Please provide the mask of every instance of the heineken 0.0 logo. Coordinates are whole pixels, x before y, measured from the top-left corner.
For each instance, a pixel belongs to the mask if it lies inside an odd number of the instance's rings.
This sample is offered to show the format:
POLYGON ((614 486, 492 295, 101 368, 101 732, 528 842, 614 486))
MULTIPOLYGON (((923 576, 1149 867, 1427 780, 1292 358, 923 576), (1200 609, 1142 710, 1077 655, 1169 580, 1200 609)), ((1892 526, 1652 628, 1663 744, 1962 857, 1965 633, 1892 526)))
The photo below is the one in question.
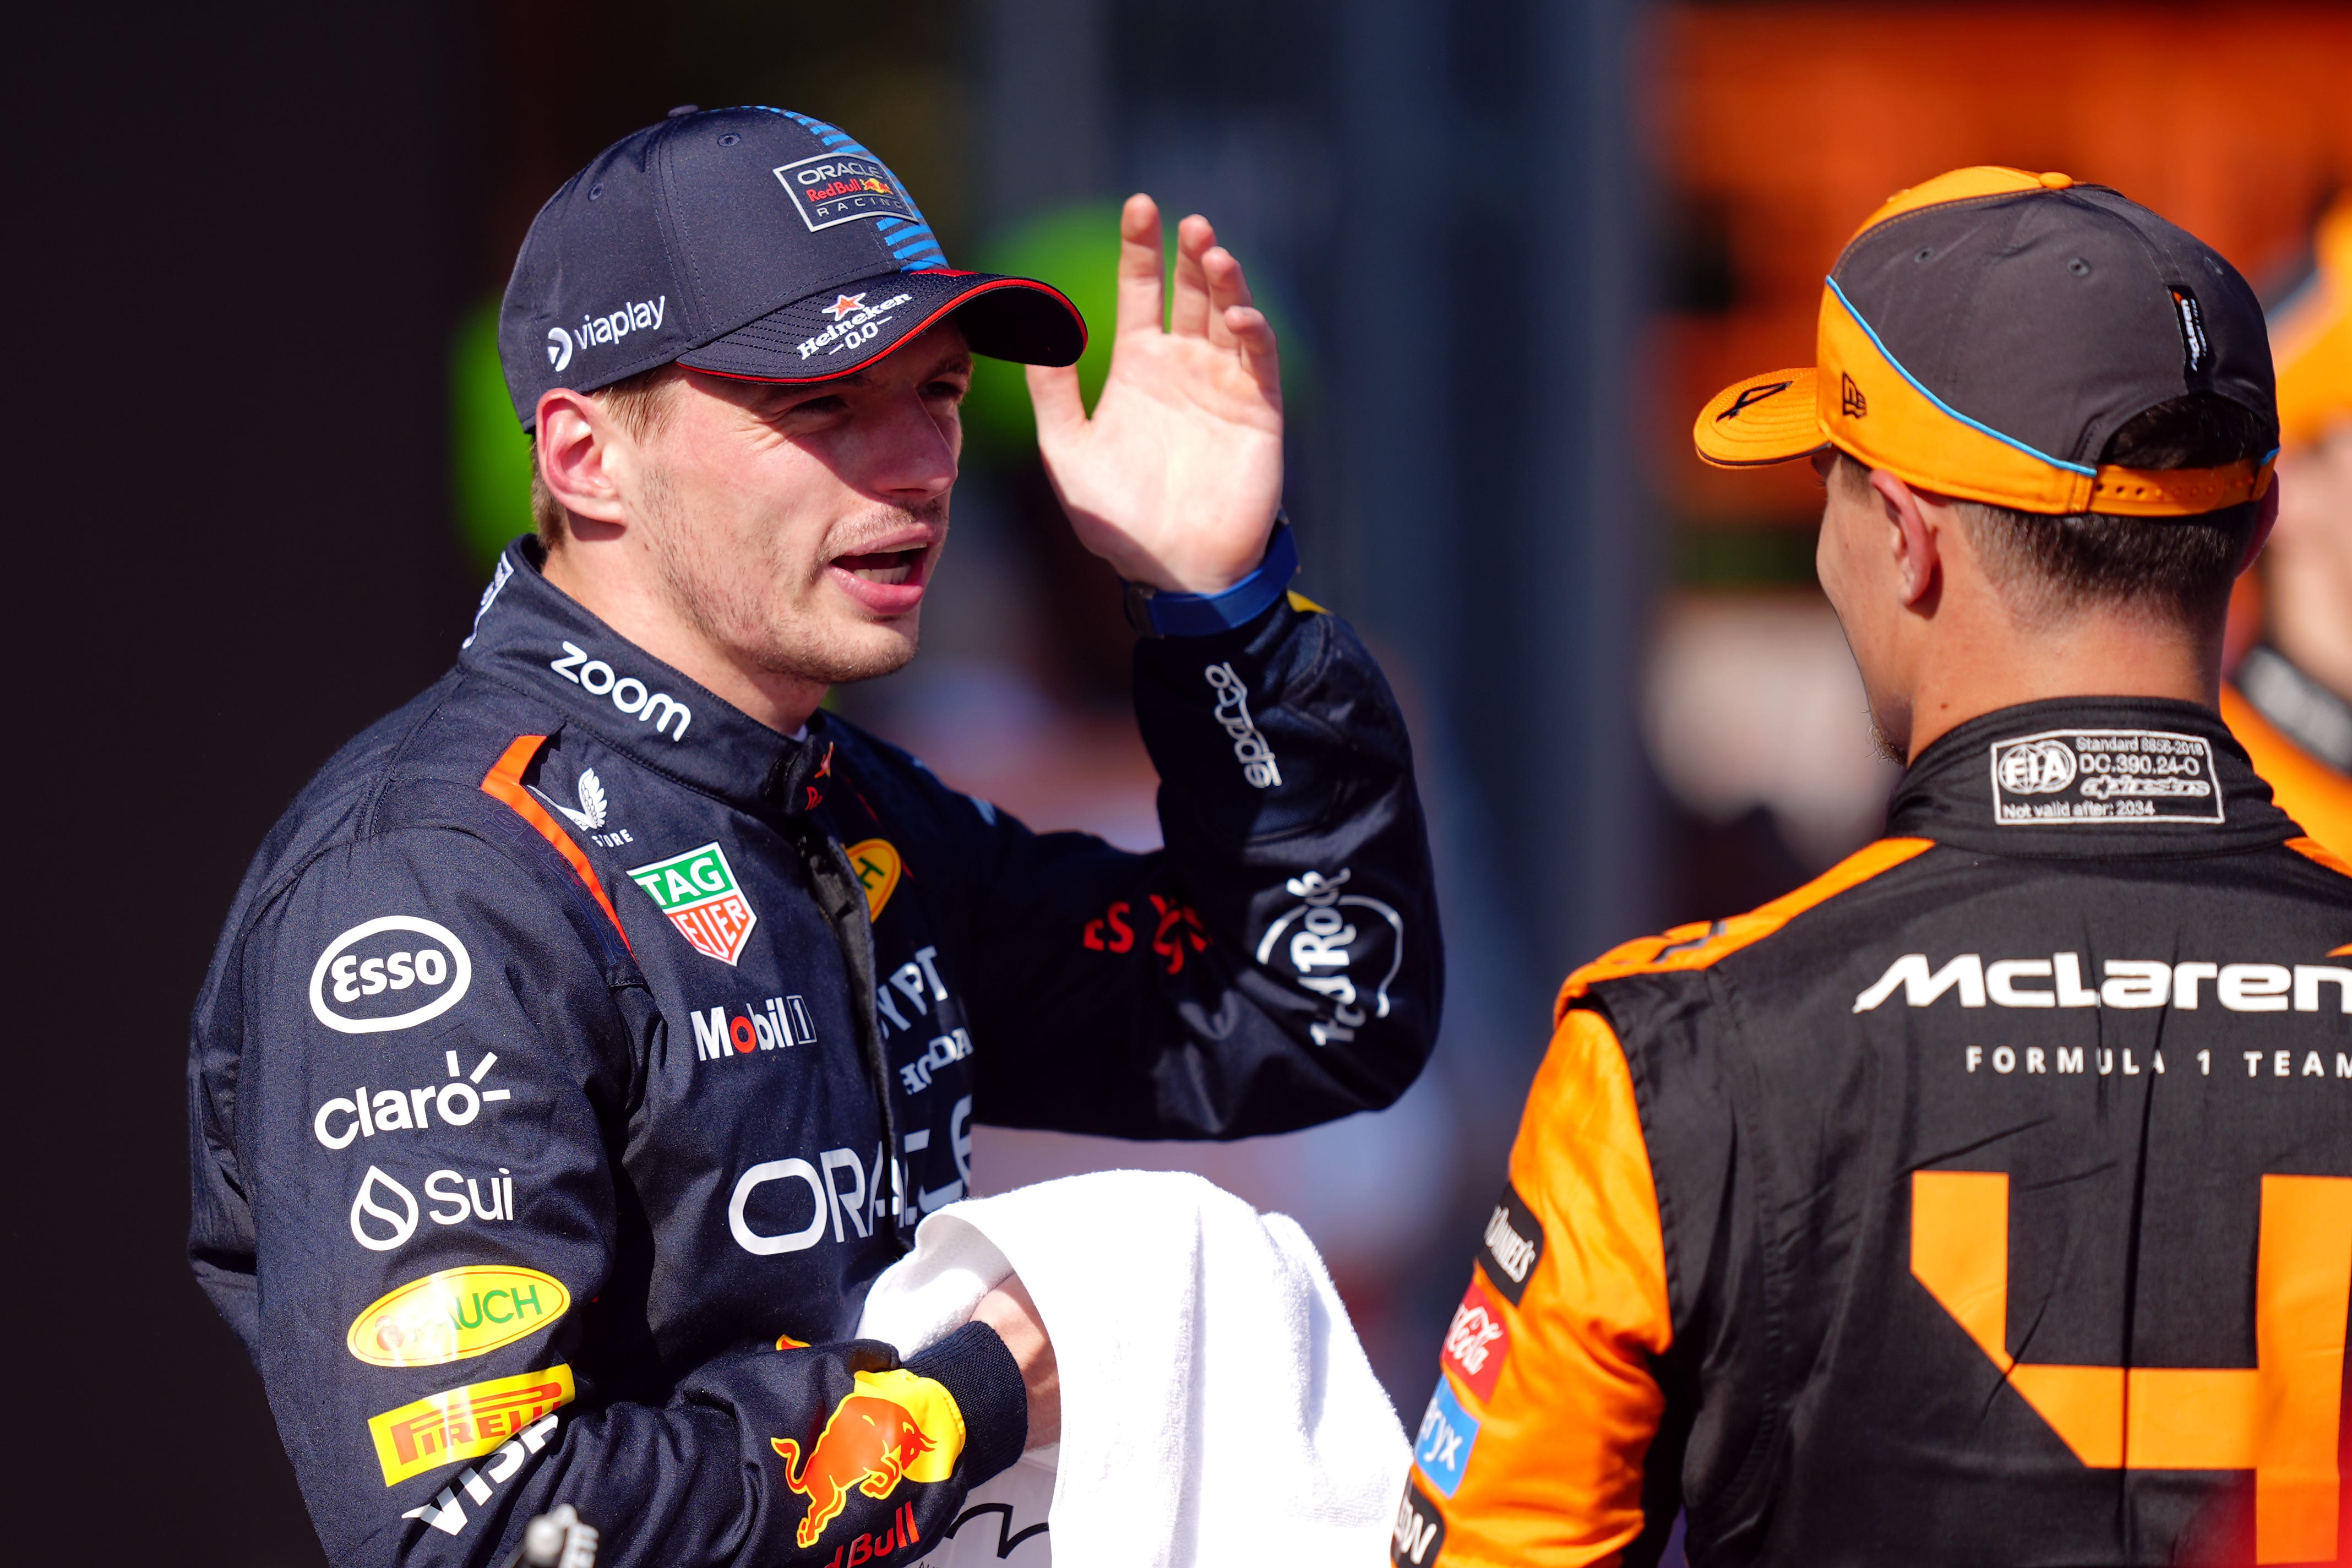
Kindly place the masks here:
POLYGON ((663 860, 631 869, 626 874, 656 903, 670 921, 698 951, 731 965, 736 964, 758 918, 741 891, 720 846, 714 842, 663 860))
POLYGON ((472 967, 465 946, 448 928, 418 917, 393 915, 364 921, 337 936, 317 960, 309 985, 309 1000, 315 1016, 329 1028, 349 1035, 412 1028, 451 1009, 469 989, 472 967))

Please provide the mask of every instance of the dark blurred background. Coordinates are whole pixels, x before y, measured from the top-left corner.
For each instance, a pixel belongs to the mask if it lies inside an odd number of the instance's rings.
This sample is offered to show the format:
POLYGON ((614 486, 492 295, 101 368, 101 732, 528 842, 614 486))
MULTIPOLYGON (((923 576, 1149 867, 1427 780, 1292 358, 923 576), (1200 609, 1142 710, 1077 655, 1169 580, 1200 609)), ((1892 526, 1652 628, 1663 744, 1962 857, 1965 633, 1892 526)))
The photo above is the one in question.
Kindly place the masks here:
MULTIPOLYGON (((184 1018, 245 860, 300 783, 343 739, 433 679, 451 658, 496 543, 528 525, 520 451, 486 325, 536 205, 601 146, 678 104, 777 103, 847 126, 908 181, 957 263, 1042 274, 1107 323, 1116 202, 1134 188, 1211 218, 1248 268, 1283 336, 1303 589, 1367 631, 1409 707, 1436 839, 1452 983, 1438 1061, 1397 1109, 1309 1133, 1208 1149, 992 1133, 978 1156, 986 1186, 1139 1162, 1199 1169, 1313 1233, 1410 1427, 1567 968, 1627 935, 1774 897, 1872 836, 1891 774, 1871 754, 1858 689, 1811 573, 1811 479, 1709 474, 1686 455, 1691 411, 1735 374, 1809 359, 1819 279, 1845 235, 1891 191, 1959 163, 2010 163, 2115 184, 2207 237, 2258 281, 2290 267, 2322 202, 2352 177, 2352 11, 2339 5, 1643 5, 1604 0, 968 0, 885 10, 706 0, 648 6, 487 0, 476 4, 44 10, 16 38, 26 214, 13 229, 14 316, 39 356, 15 376, 18 649, 24 890, 37 905, 5 1213, 19 1351, 18 1559, 287 1565, 320 1560, 254 1376, 184 1269, 184 1018)), ((838 697, 838 706, 1040 827, 1086 826, 1138 847, 1156 840, 1151 773, 1127 710, 1128 644, 1108 573, 1074 546, 1036 463, 1017 374, 977 388, 953 545, 910 670, 838 697)))

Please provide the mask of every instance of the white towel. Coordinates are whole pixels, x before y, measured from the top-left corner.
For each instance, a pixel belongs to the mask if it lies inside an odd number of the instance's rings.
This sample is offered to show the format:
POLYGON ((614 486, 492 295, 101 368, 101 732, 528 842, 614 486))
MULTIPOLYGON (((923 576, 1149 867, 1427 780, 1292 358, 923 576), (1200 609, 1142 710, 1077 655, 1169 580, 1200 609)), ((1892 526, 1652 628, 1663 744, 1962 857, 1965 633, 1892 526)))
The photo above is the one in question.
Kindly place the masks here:
POLYGON ((942 1567, 1171 1568, 1382 1561, 1409 1461, 1407 1440, 1310 1240, 1286 1215, 1261 1215, 1240 1199, 1190 1173, 1121 1171, 1076 1176, 949 1206, 921 1222, 915 1250, 875 1281, 857 1332, 912 1353, 968 1321, 982 1296, 1009 1273, 1020 1274, 1054 1342, 1061 1383, 1062 1432, 1058 1450, 1040 1449, 973 1493, 957 1531, 929 1561, 942 1567), (1000 1558, 1001 1542, 1034 1522, 1048 1498, 1051 1527, 1000 1558))

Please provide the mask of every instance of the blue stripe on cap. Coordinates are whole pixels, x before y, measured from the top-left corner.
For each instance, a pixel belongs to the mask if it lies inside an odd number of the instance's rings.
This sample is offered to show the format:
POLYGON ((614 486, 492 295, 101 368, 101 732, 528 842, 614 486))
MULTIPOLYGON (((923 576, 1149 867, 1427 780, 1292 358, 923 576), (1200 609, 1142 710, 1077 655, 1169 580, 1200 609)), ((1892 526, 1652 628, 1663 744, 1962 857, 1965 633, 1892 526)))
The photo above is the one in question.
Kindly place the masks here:
POLYGON ((1891 352, 1870 324, 1846 297, 1833 277, 1824 278, 1830 289, 1857 325, 1863 330, 1887 363, 1937 409, 1955 420, 2029 456, 2066 472, 2096 477, 2096 468, 2058 458, 1956 410, 1917 379, 1891 352))

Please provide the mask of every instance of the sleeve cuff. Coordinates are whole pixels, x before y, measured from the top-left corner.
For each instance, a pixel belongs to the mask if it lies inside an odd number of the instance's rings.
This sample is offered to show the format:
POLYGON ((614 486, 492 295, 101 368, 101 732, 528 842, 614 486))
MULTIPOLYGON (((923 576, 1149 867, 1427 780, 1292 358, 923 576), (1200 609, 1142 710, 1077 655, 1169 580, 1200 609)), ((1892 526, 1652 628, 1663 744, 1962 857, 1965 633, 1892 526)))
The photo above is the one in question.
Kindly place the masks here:
POLYGON ((1203 595, 1158 590, 1131 582, 1125 584, 1125 612, 1131 626, 1142 638, 1211 637, 1245 626, 1283 599, 1300 565, 1286 515, 1278 514, 1262 563, 1248 575, 1220 594, 1203 595))
POLYGON ((1011 1467, 1025 1449, 1028 1426, 1026 1389, 1017 1363, 994 1329, 975 1321, 911 1357, 904 1363, 908 1371, 944 1385, 961 1411, 966 1429, 965 1486, 976 1486, 1011 1467))

